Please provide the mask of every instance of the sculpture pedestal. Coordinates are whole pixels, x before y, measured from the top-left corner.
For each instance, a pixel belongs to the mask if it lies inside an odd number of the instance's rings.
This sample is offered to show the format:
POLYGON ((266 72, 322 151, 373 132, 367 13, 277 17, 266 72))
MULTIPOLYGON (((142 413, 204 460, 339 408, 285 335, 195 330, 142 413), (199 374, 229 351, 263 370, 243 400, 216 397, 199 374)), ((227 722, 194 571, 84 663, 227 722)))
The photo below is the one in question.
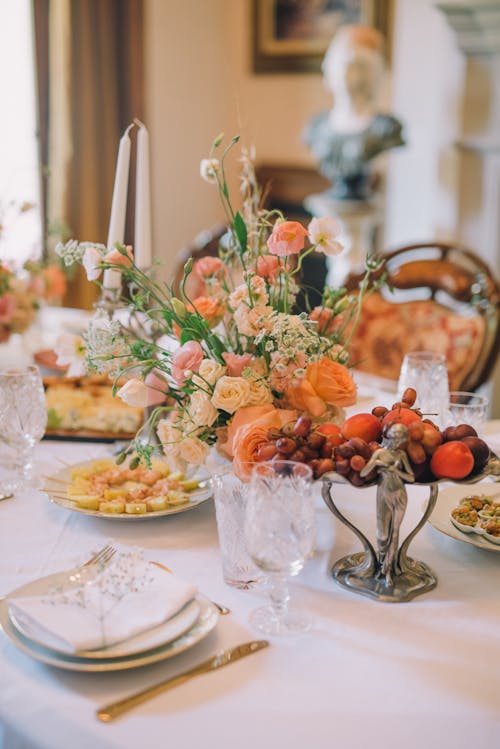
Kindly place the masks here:
POLYGON ((363 269, 367 254, 375 250, 376 233, 382 224, 383 217, 381 196, 376 195, 368 200, 341 200, 333 198, 327 190, 326 192, 309 195, 304 200, 304 206, 308 212, 317 217, 329 216, 337 220, 343 225, 348 241, 347 252, 339 256, 327 258, 328 270, 327 285, 332 286, 341 286, 349 272, 363 269))

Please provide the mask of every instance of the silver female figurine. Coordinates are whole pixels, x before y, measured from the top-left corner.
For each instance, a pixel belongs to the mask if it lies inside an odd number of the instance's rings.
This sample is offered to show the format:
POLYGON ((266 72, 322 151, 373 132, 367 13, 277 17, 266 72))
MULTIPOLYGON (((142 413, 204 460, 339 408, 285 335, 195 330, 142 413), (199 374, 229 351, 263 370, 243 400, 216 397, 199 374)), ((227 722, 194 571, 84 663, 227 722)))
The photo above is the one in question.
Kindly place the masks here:
POLYGON ((364 477, 376 468, 378 475, 378 482, 376 499, 377 513, 377 542, 379 553, 380 572, 388 584, 393 584, 393 573, 398 574, 402 572, 400 568, 398 559, 399 531, 407 506, 407 495, 404 482, 414 482, 415 478, 406 453, 402 448, 408 442, 408 429, 402 424, 393 424, 388 430, 382 441, 382 447, 374 452, 364 468, 360 472, 360 476, 364 477))

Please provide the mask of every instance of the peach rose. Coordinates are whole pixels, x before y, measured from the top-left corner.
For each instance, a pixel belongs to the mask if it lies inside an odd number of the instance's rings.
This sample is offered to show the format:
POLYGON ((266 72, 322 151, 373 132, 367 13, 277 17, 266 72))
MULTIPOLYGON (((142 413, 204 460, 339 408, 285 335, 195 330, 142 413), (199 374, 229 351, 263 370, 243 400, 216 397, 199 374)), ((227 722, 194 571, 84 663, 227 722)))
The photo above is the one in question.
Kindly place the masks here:
POLYGON ((189 341, 176 350, 172 357, 172 376, 178 385, 183 385, 186 379, 186 371, 197 372, 200 364, 204 356, 203 351, 199 343, 195 341, 189 341))
POLYGON ((290 410, 278 409, 270 404, 266 404, 259 406, 253 406, 243 407, 237 410, 227 428, 227 441, 219 446, 228 457, 232 458, 237 448, 239 441, 239 430, 251 426, 258 425, 264 426, 267 429, 273 426, 280 427, 297 416, 296 411, 290 410))
POLYGON ((346 406, 353 405, 356 400, 356 386, 347 368, 343 365, 324 357, 320 361, 314 362, 307 367, 306 376, 298 383, 289 388, 286 392, 286 398, 292 407, 309 412, 313 416, 321 416, 326 410, 327 404, 335 406, 346 406))
POLYGON ((56 265, 50 265, 42 270, 42 274, 45 284, 45 289, 44 296, 48 302, 61 299, 66 292, 67 285, 66 281, 66 277, 63 271, 56 265))
POLYGON ((193 300, 193 304, 187 304, 188 310, 192 312, 195 310, 206 320, 210 327, 213 327, 219 323, 223 316, 224 312, 224 307, 219 300, 213 297, 200 296, 193 300))
POLYGON ((279 256, 287 256, 297 254, 304 248, 305 239, 308 235, 307 230, 298 222, 292 221, 284 221, 275 223, 272 233, 267 242, 267 245, 271 254, 279 256))
POLYGON ((194 265, 194 272, 201 278, 211 277, 224 271, 224 265, 221 259, 217 257, 206 256, 196 261, 194 265))
POLYGON ((227 366, 227 374, 232 377, 239 377, 242 375, 243 371, 249 364, 252 359, 252 354, 249 353, 241 355, 229 352, 224 352, 222 356, 227 366))
POLYGON ((107 263, 111 263, 125 267, 131 267, 133 260, 133 253, 131 245, 126 245, 125 250, 126 254, 122 254, 117 248, 113 249, 104 256, 103 261, 107 263))
MULTIPOLYGON (((279 428, 287 422, 297 417, 296 411, 277 409, 271 406, 269 411, 254 422, 239 427, 236 432, 233 443, 234 450, 233 461, 233 468, 237 476, 241 478, 248 478, 249 474, 249 464, 257 462, 257 456, 259 448, 262 444, 268 441, 267 436, 268 428, 273 427, 279 428)), ((254 407, 254 409, 249 408, 240 410, 248 411, 263 407, 254 407)))

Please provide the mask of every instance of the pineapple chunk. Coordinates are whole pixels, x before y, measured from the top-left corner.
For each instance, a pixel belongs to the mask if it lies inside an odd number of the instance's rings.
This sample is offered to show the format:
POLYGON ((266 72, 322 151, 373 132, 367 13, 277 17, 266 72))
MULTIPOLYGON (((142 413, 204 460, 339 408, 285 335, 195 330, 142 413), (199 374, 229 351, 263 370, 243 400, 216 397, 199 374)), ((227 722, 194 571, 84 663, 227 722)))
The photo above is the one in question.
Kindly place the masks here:
POLYGON ((180 491, 172 490, 167 493, 167 501, 169 505, 173 505, 175 506, 187 503, 189 499, 188 495, 180 491))
POLYGON ((170 469, 168 465, 163 461, 156 459, 152 459, 152 466, 153 470, 157 470, 161 473, 163 477, 167 477, 170 473, 170 469))
POLYGON ((179 481, 180 486, 183 491, 186 492, 190 492, 195 490, 199 488, 199 483, 196 479, 192 479, 190 480, 183 480, 179 481))
POLYGON ((147 510, 146 503, 144 502, 125 502, 125 512, 128 514, 146 514, 147 510))
POLYGON ((167 508, 167 501, 166 497, 162 496, 158 496, 147 500, 146 502, 147 510, 150 512, 160 511, 167 508))
POLYGON ((108 489, 104 491, 104 495, 103 495, 105 500, 113 500, 122 498, 123 500, 123 493, 124 495, 123 489, 108 489))
POLYGON ((169 479, 173 482, 178 482, 185 479, 185 477, 184 473, 180 472, 177 472, 169 474, 169 479))
POLYGON ((88 495, 72 495, 71 499, 79 508, 89 510, 98 510, 99 506, 100 498, 96 496, 88 495))
POLYGON ((125 512, 125 501, 122 499, 116 498, 109 501, 101 501, 99 505, 99 511, 110 514, 117 514, 125 512))

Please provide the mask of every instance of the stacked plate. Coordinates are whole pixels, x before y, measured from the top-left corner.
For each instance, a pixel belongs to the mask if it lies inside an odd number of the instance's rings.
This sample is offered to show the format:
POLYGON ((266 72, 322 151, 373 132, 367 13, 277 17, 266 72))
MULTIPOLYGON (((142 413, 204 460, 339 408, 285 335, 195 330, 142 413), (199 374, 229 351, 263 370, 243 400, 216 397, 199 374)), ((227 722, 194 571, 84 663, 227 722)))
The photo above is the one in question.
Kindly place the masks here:
POLYGON ((37 660, 52 666, 75 671, 98 672, 130 669, 158 662, 172 657, 188 649, 207 636, 216 625, 219 615, 215 606, 202 595, 198 595, 167 621, 113 646, 97 650, 73 652, 66 643, 16 607, 15 599, 42 595, 68 578, 68 572, 62 572, 34 581, 15 590, 7 597, 0 600, 0 623, 6 635, 17 648, 37 660))

